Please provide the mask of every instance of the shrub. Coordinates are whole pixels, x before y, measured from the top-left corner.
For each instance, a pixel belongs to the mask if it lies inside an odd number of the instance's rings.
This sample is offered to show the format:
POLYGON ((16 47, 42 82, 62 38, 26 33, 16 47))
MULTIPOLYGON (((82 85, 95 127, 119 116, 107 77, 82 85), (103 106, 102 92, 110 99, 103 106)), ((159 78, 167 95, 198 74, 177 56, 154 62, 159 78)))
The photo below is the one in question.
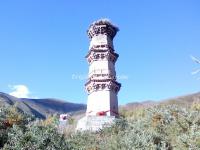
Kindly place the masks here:
POLYGON ((16 107, 12 106, 14 107, 1 107, 0 110, 0 148, 2 148, 7 141, 8 139, 8 133, 10 129, 15 124, 16 124, 22 127, 29 123, 30 121, 34 119, 34 118, 25 114, 19 112, 16 107))
POLYGON ((67 143, 66 143, 63 135, 58 134, 56 128, 49 126, 41 126, 33 125, 29 127, 28 127, 24 130, 18 126, 16 125, 14 125, 12 129, 9 131, 8 136, 8 141, 4 146, 4 150, 17 150, 21 149, 34 150, 43 150, 47 149, 56 150, 67 150, 68 148, 67 143))
MULTIPOLYGON (((110 127, 106 127, 98 132, 73 132, 70 124, 66 128, 67 131, 65 135, 59 133, 56 125, 57 125, 56 117, 51 117, 44 121, 32 121, 23 115, 7 109, 0 112, 0 138, 1 146, 5 150, 15 150, 22 149, 41 150, 45 149, 58 150, 106 150, 125 150, 129 149, 140 150, 168 150, 177 149, 186 150, 190 149, 193 150, 200 149, 200 111, 197 109, 175 105, 162 105, 164 104, 149 108, 143 108, 124 112, 124 118, 116 120, 115 124, 110 127), (8 127, 5 120, 10 120, 8 127), (22 115, 19 118, 18 115, 22 115)), ((74 122, 72 124, 74 127, 74 122)))
POLYGON ((200 115, 199 111, 194 111, 194 110, 174 105, 163 105, 161 106, 157 106, 144 110, 142 117, 134 117, 134 115, 138 113, 133 113, 132 116, 130 115, 128 120, 124 119, 118 121, 111 127, 105 128, 99 132, 95 133, 85 132, 81 133, 77 133, 68 138, 70 144, 72 149, 81 149, 85 150, 90 149, 95 149, 102 150, 109 149, 114 150, 118 149, 123 150, 129 149, 140 150, 140 149, 147 150, 151 149, 160 150, 165 150, 180 149, 184 150, 189 149, 200 149, 200 115))

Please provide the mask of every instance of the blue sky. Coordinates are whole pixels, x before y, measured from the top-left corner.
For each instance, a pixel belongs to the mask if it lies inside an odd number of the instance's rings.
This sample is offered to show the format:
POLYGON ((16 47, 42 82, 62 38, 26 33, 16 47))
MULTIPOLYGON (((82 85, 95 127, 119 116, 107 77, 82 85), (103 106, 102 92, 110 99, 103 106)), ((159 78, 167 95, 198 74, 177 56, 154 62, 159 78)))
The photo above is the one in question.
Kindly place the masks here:
POLYGON ((197 79, 198 75, 192 76, 191 72, 200 67, 190 59, 190 54, 200 58, 200 1, 196 0, 126 0, 122 1, 106 0, 97 1, 87 0, 56 0, 8 0, 6 1, 0 1, 0 66, 1 70, 0 75, 0 91, 10 93, 20 91, 19 86, 22 85, 21 91, 25 91, 26 97, 32 97, 45 98, 50 97, 62 99, 73 102, 82 103, 87 103, 87 95, 84 90, 85 76, 88 71, 88 65, 84 57, 88 53, 89 40, 86 34, 89 25, 94 21, 101 18, 109 18, 113 23, 117 25, 120 29, 114 41, 116 52, 120 55, 116 65, 117 73, 121 78, 122 87, 119 93, 119 103, 122 104, 135 101, 154 100, 159 100, 200 91, 200 81, 197 79))

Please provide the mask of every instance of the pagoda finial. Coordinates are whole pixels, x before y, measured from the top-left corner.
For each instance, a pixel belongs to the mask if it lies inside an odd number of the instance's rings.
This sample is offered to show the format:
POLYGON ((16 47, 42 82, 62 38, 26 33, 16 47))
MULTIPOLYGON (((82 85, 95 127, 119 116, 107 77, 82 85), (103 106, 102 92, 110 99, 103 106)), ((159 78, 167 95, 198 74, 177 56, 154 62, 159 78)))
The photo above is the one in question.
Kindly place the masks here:
POLYGON ((100 19, 96 21, 95 21, 90 25, 88 30, 87 31, 88 35, 90 39, 94 36, 100 34, 105 34, 111 37, 112 40, 116 34, 119 30, 119 28, 113 24, 112 24, 110 20, 106 18, 102 19, 100 19))

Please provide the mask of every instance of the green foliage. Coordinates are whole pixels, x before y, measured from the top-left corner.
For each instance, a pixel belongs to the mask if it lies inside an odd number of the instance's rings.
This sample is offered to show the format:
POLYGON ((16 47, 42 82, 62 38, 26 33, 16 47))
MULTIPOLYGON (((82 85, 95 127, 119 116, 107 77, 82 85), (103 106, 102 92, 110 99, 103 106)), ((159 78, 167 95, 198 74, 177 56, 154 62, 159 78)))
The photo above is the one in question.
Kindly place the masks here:
POLYGON ((5 150, 17 150, 21 149, 38 150, 48 149, 55 150, 128 150, 170 150, 174 149, 189 150, 187 149, 195 150, 200 149, 200 112, 198 107, 190 106, 192 108, 174 105, 161 105, 150 108, 139 108, 129 111, 125 110, 121 111, 124 115, 123 119, 117 119, 115 125, 103 129, 98 132, 74 132, 74 128, 67 127, 66 130, 70 130, 64 135, 59 133, 57 127, 57 120, 56 116, 50 117, 44 121, 32 121, 26 116, 18 112, 13 108, 1 110, 0 115, 0 145, 5 150))
POLYGON ((16 107, 1 107, 0 110, 0 148, 3 147, 6 142, 7 142, 8 138, 8 134, 13 125, 15 124, 22 127, 29 123, 29 122, 34 120, 34 118, 25 114, 19 112, 16 107))
POLYGON ((59 134, 56 129, 56 128, 49 126, 41 126, 33 125, 29 127, 28 127, 24 130, 18 126, 14 125, 12 129, 10 131, 8 135, 8 142, 5 144, 4 149, 5 150, 17 150, 21 149, 42 150, 46 149, 59 150, 63 150, 68 149, 67 144, 65 141, 64 136, 59 134))
POLYGON ((59 123, 59 116, 57 115, 53 115, 49 116, 44 120, 39 121, 39 125, 44 126, 57 126, 59 123))
POLYGON ((200 149, 200 112, 195 110, 181 107, 173 105, 169 105, 165 106, 164 105, 160 106, 156 106, 148 109, 141 108, 141 113, 137 113, 134 111, 124 113, 127 118, 128 115, 128 119, 120 120, 115 123, 112 127, 106 128, 96 133, 87 132, 81 133, 77 133, 69 137, 69 142, 73 149, 82 149, 86 150, 91 149, 106 150, 104 149, 115 150, 125 150, 129 149, 140 150, 166 150, 179 149, 183 150, 192 149, 200 149))
POLYGON ((123 118, 125 118, 129 120, 130 119, 134 120, 143 118, 145 115, 145 108, 143 107, 137 107, 131 110, 129 110, 124 108, 120 109, 120 116, 123 118))

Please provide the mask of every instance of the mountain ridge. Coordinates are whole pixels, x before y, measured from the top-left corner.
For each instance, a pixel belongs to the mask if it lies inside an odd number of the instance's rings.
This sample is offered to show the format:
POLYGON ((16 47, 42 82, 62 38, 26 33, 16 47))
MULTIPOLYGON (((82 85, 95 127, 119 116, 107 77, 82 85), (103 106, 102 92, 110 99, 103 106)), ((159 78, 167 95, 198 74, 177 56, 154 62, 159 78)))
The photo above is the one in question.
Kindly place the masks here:
POLYGON ((144 101, 140 102, 131 102, 121 106, 121 108, 127 109, 128 110, 140 107, 149 107, 161 104, 167 104, 184 105, 190 105, 194 102, 196 101, 200 101, 200 92, 197 92, 189 94, 173 97, 157 101, 149 100, 144 101))
MULTIPOLYGON (((0 104, 10 106, 10 105, 14 105, 21 111, 37 117, 38 118, 45 119, 47 116, 55 114, 59 114, 68 113, 72 114, 81 115, 81 116, 85 113, 86 109, 86 104, 80 104, 69 102, 64 101, 59 99, 53 98, 32 99, 26 98, 17 98, 8 94, 1 92, 0 93, 0 104)), ((133 109, 140 107, 149 107, 161 104, 171 104, 186 105, 190 105, 195 101, 200 101, 200 92, 196 92, 196 93, 189 94, 182 96, 178 96, 158 101, 149 100, 141 102, 131 102, 124 105, 120 105, 119 108, 130 110, 133 109)))
POLYGON ((52 98, 35 99, 21 98, 17 98, 8 94, 1 92, 0 93, 0 105, 7 105, 5 106, 15 105, 19 110, 28 114, 33 115, 39 118, 44 119, 49 115, 67 113, 71 113, 79 111, 85 111, 86 107, 86 105, 84 104, 80 104, 68 102, 63 101, 58 99, 52 98))

